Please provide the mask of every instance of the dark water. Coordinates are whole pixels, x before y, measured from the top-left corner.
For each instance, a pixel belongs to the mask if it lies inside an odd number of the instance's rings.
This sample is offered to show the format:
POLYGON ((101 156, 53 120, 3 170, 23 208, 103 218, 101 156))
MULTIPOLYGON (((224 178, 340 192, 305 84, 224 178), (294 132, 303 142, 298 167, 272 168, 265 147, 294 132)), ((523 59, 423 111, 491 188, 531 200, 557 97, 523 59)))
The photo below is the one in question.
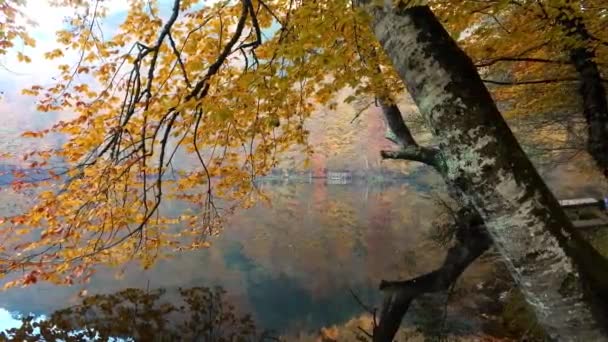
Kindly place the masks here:
POLYGON ((79 290, 86 289, 89 294, 116 292, 126 288, 165 288, 169 292, 188 287, 221 285, 227 292, 227 296, 239 311, 251 313, 258 326, 284 333, 317 331, 323 327, 342 324, 363 313, 363 309, 352 296, 351 289, 362 299, 372 304, 379 304, 377 285, 382 278, 410 277, 429 271, 439 263, 442 255, 441 249, 431 243, 426 236, 436 208, 425 187, 409 185, 405 182, 389 184, 368 184, 329 185, 320 180, 313 183, 261 183, 261 188, 272 198, 272 206, 261 205, 235 214, 220 235, 213 239, 211 248, 178 255, 173 259, 159 261, 153 268, 145 271, 136 266, 129 266, 120 279, 115 276, 116 270, 100 270, 89 284, 69 287, 58 287, 42 284, 24 289, 11 289, 0 295, 0 307, 12 313, 47 315, 53 311, 77 303, 79 290))

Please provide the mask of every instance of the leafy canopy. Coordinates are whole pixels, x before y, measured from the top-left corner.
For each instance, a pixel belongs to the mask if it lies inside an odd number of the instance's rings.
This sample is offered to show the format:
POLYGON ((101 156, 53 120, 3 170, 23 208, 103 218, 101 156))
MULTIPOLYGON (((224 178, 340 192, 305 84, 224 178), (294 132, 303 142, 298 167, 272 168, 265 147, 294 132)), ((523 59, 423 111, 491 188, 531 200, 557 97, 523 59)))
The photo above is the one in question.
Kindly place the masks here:
MULTIPOLYGON (((334 106, 335 93, 349 87, 353 93, 344 100, 349 103, 364 97, 391 97, 405 90, 369 29, 369 19, 349 0, 251 0, 208 2, 191 0, 155 1, 132 0, 127 14, 117 30, 109 34, 101 27, 108 12, 102 0, 55 0, 55 5, 71 8, 74 14, 57 34, 58 47, 44 54, 58 68, 57 82, 50 85, 32 85, 22 93, 36 97, 39 112, 69 111, 74 117, 41 131, 23 133, 25 137, 42 138, 55 133, 66 137, 65 143, 57 148, 32 151, 23 157, 33 169, 44 171, 32 182, 28 182, 29 172, 15 172, 14 191, 35 195, 34 205, 24 211, 1 220, 0 270, 3 274, 25 269, 25 276, 6 285, 31 284, 39 280, 68 284, 91 277, 94 265, 121 265, 134 258, 147 268, 157 259, 180 249, 208 247, 207 236, 222 227, 220 217, 238 207, 247 207, 266 196, 255 187, 253 180, 278 165, 282 155, 294 150, 311 157, 313 150, 305 123, 320 105, 334 106), (160 203, 167 200, 184 202, 190 208, 179 215, 167 215, 160 203), (79 51, 75 65, 65 63, 64 51, 79 51)), ((530 1, 435 1, 428 2, 474 58, 489 69, 489 75, 507 74, 513 82, 541 78, 572 78, 572 69, 564 60, 564 49, 580 44, 592 44, 600 64, 605 66, 605 9, 602 1, 544 0, 546 15, 530 1), (597 41, 573 42, 555 23, 551 8, 580 3, 574 12, 582 17, 597 41)), ((495 89, 495 98, 510 104, 506 115, 516 116, 531 113, 575 112, 579 107, 570 82, 559 81, 495 89)), ((2 1, 2 49, 10 48, 15 37, 33 46, 25 26, 15 25, 16 8, 22 1, 2 1)))
POLYGON ((605 76, 608 71, 608 32, 605 28, 608 23, 608 2, 600 0, 580 0, 508 1, 496 0, 482 1, 446 1, 434 8, 437 14, 446 19, 447 28, 461 39, 459 43, 476 63, 487 80, 495 99, 502 104, 502 112, 520 132, 519 136, 534 156, 542 157, 547 162, 572 158, 585 150, 587 124, 583 115, 583 105, 579 90, 581 77, 571 59, 571 53, 578 48, 585 48, 594 56, 589 60, 596 63, 600 73, 605 76), (564 20, 577 23, 586 34, 564 24, 564 20))
POLYGON ((46 130, 23 133, 25 137, 40 138, 57 133, 65 135, 67 140, 60 148, 33 151, 24 157, 32 167, 47 172, 32 182, 19 178, 12 184, 15 191, 35 193, 36 203, 23 213, 5 218, 2 227, 2 273, 26 269, 24 278, 9 282, 7 286, 32 283, 41 280, 67 284, 91 277, 93 264, 120 265, 135 258, 146 268, 158 258, 177 250, 209 246, 206 237, 221 226, 220 215, 238 206, 250 206, 255 200, 266 197, 254 186, 253 180, 276 166, 282 153, 296 148, 309 156, 314 152, 307 142, 308 132, 304 124, 318 106, 330 102, 334 93, 346 87, 355 89, 351 102, 358 96, 375 93, 375 89, 402 91, 393 73, 379 73, 378 66, 389 71, 368 28, 367 18, 348 1, 223 1, 210 5, 199 1, 175 0, 169 9, 162 10, 158 1, 132 1, 126 17, 114 36, 104 37, 98 24, 106 14, 103 1, 62 1, 56 5, 73 7, 75 15, 69 19, 69 27, 57 33, 58 48, 46 53, 47 60, 60 62, 66 49, 80 51, 76 65, 58 64, 58 82, 49 86, 34 85, 22 92, 36 97, 40 112, 67 111, 73 113, 73 119, 59 122, 46 130), (186 202, 191 210, 177 216, 165 215, 161 206, 162 199, 186 202), (183 161, 194 160, 194 168, 183 161))

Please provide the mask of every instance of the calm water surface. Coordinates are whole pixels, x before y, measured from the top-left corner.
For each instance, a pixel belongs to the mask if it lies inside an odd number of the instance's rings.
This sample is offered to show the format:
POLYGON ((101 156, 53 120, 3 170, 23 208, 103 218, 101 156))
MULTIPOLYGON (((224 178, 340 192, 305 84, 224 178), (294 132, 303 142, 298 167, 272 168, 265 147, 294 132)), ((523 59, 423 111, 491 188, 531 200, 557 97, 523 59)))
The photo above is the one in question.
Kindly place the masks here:
MULTIPOLYGON (((381 279, 411 278, 430 271, 441 264, 445 251, 429 239, 432 221, 438 214, 437 206, 430 195, 429 182, 414 176, 398 183, 356 183, 345 185, 328 185, 321 179, 311 183, 277 182, 262 182, 259 187, 271 197, 272 205, 260 205, 236 213, 219 236, 213 238, 211 248, 180 254, 169 260, 162 260, 149 270, 143 270, 135 265, 129 266, 120 279, 116 277, 117 270, 102 269, 85 285, 62 287, 40 284, 24 289, 10 289, 0 296, 0 329, 4 329, 14 323, 6 313, 46 315, 79 302, 78 293, 85 288, 89 294, 112 294, 127 288, 151 289, 165 288, 169 297, 180 288, 221 286, 227 291, 226 296, 241 313, 250 313, 260 328, 273 330, 281 334, 313 334, 323 327, 338 326, 363 315, 364 311, 351 294, 351 290, 367 303, 379 306, 380 300, 377 285, 381 279)), ((461 281, 477 284, 479 271, 467 272, 461 281)), ((2 199, 5 206, 14 207, 21 199, 11 198, 3 190, 2 199)), ((451 314, 465 323, 474 321, 469 317, 451 314)), ((168 209, 179 211, 178 204, 168 203, 168 209)), ((417 315, 416 309, 410 311, 408 321, 417 315)))
POLYGON ((220 285, 227 291, 227 295, 240 311, 251 313, 259 326, 281 332, 316 331, 322 327, 341 324, 364 311, 351 295, 350 288, 363 299, 372 303, 378 303, 377 285, 382 278, 409 277, 429 271, 439 263, 442 252, 428 240, 427 233, 434 206, 424 187, 405 184, 365 184, 329 185, 321 180, 311 184, 301 183, 261 184, 262 189, 272 197, 272 206, 262 205, 237 213, 220 235, 214 238, 209 249, 181 254, 169 260, 162 260, 154 267, 145 271, 137 267, 129 267, 120 280, 115 277, 116 270, 101 270, 88 284, 69 287, 59 287, 41 284, 25 289, 12 289, 0 295, 0 307, 12 313, 48 314, 55 310, 78 303, 78 291, 85 289, 91 294, 116 292, 125 288, 166 288, 168 293, 179 288, 220 285))

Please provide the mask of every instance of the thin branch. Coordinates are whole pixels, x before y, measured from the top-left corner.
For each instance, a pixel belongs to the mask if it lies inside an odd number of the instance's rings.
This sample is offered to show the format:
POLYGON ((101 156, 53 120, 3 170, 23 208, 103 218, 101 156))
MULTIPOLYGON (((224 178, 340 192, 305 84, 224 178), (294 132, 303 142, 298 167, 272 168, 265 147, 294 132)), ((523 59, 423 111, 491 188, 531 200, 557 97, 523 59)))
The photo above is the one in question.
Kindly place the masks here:
POLYGON ((268 11, 279 24, 283 27, 285 27, 285 25, 282 21, 269 7, 264 1, 260 0, 258 0, 261 5, 268 11))
POLYGON ((170 44, 179 64, 180 68, 181 68, 184 79, 188 88, 191 88, 192 86, 188 78, 187 73, 185 69, 185 67, 181 58, 181 52, 178 50, 174 40, 170 32, 169 32, 168 36, 170 44))
POLYGON ((544 79, 538 80, 534 80, 512 81, 505 81, 486 79, 481 80, 485 83, 500 85, 504 85, 515 86, 519 85, 542 84, 547 84, 565 82, 577 82, 580 80, 575 77, 570 77, 566 78, 544 79))
POLYGON ((475 64, 476 67, 485 67, 493 65, 500 62, 519 62, 540 63, 558 64, 565 65, 569 65, 570 63, 569 61, 559 60, 554 60, 538 58, 516 57, 497 57, 499 58, 488 59, 475 64))
POLYGON ((371 314, 374 314, 376 310, 369 306, 363 303, 363 302, 360 298, 354 291, 353 289, 349 287, 349 291, 353 297, 361 307, 371 314))

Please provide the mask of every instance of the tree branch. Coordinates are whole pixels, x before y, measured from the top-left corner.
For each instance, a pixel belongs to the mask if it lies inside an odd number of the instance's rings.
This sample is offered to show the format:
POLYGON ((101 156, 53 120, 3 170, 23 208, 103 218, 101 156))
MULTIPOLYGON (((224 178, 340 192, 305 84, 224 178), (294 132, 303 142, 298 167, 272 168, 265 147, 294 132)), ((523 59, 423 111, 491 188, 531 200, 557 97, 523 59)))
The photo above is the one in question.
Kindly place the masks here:
POLYGON ((560 64, 565 65, 570 64, 568 61, 554 60, 538 58, 516 57, 497 57, 499 58, 487 59, 482 61, 474 65, 477 67, 485 67, 493 65, 500 62, 520 62, 537 63, 541 63, 560 64))
POLYGON ((437 169, 438 165, 438 160, 437 160, 439 152, 438 150, 430 148, 423 147, 417 146, 409 146, 397 151, 380 151, 382 158, 387 159, 401 159, 414 161, 421 162, 437 169))
POLYGON ((379 98, 379 102, 388 126, 393 133, 396 139, 396 143, 403 147, 412 146, 418 146, 418 145, 414 138, 409 129, 406 125, 403 119, 402 114, 400 110, 396 104, 383 98, 379 98))
POLYGON ((551 79, 535 80, 513 81, 505 81, 486 79, 481 80, 485 83, 500 85, 510 85, 515 86, 519 85, 542 84, 546 84, 564 82, 576 82, 580 80, 576 77, 570 77, 566 78, 559 78, 551 79))
POLYGON ((400 326, 401 322, 413 300, 424 294, 438 292, 449 289, 457 280, 467 267, 483 254, 490 247, 492 242, 480 217, 474 212, 469 211, 464 207, 459 212, 459 218, 456 222, 456 244, 449 249, 441 267, 434 271, 406 281, 382 281, 379 288, 385 293, 379 323, 373 330, 373 342, 388 342, 392 341, 400 326))

